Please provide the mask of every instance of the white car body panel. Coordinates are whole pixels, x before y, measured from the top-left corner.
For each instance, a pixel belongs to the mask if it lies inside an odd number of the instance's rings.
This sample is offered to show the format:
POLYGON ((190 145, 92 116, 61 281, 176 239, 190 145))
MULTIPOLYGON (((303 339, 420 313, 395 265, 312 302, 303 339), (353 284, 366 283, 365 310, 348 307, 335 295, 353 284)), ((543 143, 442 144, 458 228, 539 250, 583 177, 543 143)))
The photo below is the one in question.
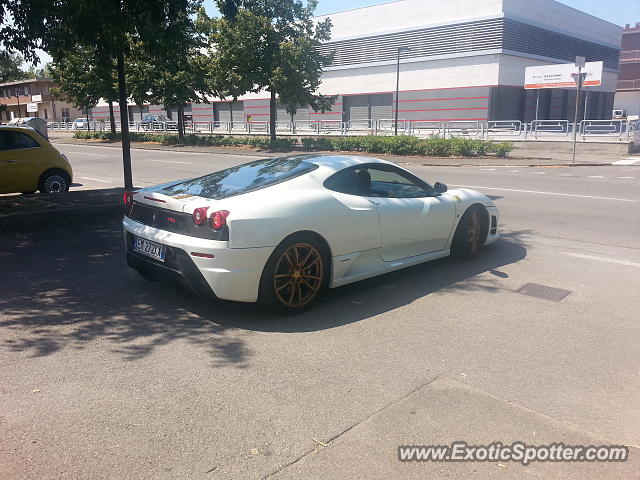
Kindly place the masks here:
MULTIPOLYGON (((472 204, 484 205, 498 226, 499 213, 489 198, 478 192, 466 189, 450 190, 438 196, 419 198, 393 198, 365 197, 336 192, 323 187, 323 182, 336 172, 350 166, 366 163, 392 163, 371 158, 342 156, 310 157, 308 161, 319 166, 316 170, 265 188, 219 200, 187 195, 164 195, 161 190, 178 182, 172 182, 134 192, 134 201, 187 214, 200 207, 209 207, 209 213, 219 210, 228 210, 229 241, 216 241, 174 233, 147 226, 125 217, 123 223, 124 230, 142 238, 181 249, 188 253, 195 251, 215 255, 214 259, 191 257, 217 297, 224 299, 248 302, 257 301, 261 274, 271 253, 289 235, 303 231, 315 232, 325 240, 331 253, 331 274, 329 286, 335 287, 449 255, 454 232, 462 215, 472 204)), ((488 234, 485 245, 496 241, 499 236, 497 232, 488 234)))

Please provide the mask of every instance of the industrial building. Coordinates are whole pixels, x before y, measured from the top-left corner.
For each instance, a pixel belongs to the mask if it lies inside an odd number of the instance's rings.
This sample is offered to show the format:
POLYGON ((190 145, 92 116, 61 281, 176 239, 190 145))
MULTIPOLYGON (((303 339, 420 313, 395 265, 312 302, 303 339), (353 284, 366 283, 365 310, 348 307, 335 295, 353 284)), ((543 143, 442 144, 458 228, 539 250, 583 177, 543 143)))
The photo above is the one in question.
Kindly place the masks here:
MULTIPOLYGON (((453 3, 434 0, 399 0, 392 2, 325 15, 332 20, 332 40, 322 45, 322 51, 334 53, 333 62, 325 71, 320 93, 339 96, 331 111, 321 114, 303 106, 295 116, 296 120, 331 120, 347 122, 390 119, 394 118, 397 61, 400 48, 398 119, 431 121, 478 120, 534 120, 537 100, 539 119, 572 119, 575 108, 575 89, 548 89, 537 91, 523 89, 526 66, 573 62, 576 56, 585 56, 587 61, 604 61, 603 85, 588 88, 588 101, 585 117, 591 119, 611 118, 617 81, 622 28, 552 0, 459 0, 453 3)), ((193 121, 269 121, 268 95, 252 94, 233 102, 212 99, 212 104, 194 104, 187 107, 187 113, 193 121)), ((150 113, 174 116, 159 106, 130 106, 129 119, 135 121, 150 113)), ((106 105, 94 110, 94 119, 107 118, 106 105)), ((278 121, 289 121, 290 117, 283 108, 278 110, 278 121)))

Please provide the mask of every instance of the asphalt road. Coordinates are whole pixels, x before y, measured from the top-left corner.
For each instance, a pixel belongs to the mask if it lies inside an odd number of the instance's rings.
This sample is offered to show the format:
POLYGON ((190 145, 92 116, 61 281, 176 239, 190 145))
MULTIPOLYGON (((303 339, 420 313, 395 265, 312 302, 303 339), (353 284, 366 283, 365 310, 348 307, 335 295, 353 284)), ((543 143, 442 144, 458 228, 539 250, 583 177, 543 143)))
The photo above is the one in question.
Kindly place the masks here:
MULTIPOLYGON (((502 212, 503 238, 472 261, 442 260, 333 290, 313 311, 289 319, 272 316, 251 305, 202 301, 167 284, 148 283, 124 265, 119 219, 97 218, 90 223, 0 237, 0 478, 168 478, 477 478, 640 478, 640 299, 637 293, 640 282, 640 167, 528 168, 450 168, 407 166, 427 180, 474 187, 493 197, 502 212), (399 463, 397 445, 447 444, 458 439, 476 445, 520 440, 530 444, 621 444, 631 446, 630 461, 623 463, 539 463, 524 467, 514 463, 399 463), (514 292, 528 282, 571 291, 562 301, 555 302, 514 292)), ((135 150, 134 183, 141 186, 191 176, 249 160, 238 156, 135 150)), ((119 151, 111 147, 59 146, 71 158, 79 188, 107 188, 121 185, 119 151)))

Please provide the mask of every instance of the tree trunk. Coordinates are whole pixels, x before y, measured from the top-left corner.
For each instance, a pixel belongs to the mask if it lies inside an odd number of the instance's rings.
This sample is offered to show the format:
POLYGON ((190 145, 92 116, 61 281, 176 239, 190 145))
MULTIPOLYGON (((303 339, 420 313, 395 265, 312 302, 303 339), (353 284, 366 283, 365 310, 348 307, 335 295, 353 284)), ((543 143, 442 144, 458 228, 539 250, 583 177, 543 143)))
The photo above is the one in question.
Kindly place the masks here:
POLYGON ((114 115, 113 102, 109 100, 108 104, 109 108, 110 124, 110 129, 112 134, 115 134, 116 132, 115 116, 114 115))
POLYGON ((177 109, 178 122, 177 125, 178 138, 181 139, 184 137, 184 108, 181 104, 177 109))
POLYGON ((117 54, 117 64, 118 86, 120 114, 121 128, 121 139, 123 162, 124 183, 125 189, 129 190, 133 189, 131 162, 130 142, 128 118, 128 113, 127 94, 125 78, 125 71, 124 52, 120 49, 117 54))
POLYGON ((275 91, 271 88, 270 95, 270 122, 269 126, 270 134, 270 138, 272 142, 276 140, 276 118, 277 114, 276 103, 276 95, 275 91))

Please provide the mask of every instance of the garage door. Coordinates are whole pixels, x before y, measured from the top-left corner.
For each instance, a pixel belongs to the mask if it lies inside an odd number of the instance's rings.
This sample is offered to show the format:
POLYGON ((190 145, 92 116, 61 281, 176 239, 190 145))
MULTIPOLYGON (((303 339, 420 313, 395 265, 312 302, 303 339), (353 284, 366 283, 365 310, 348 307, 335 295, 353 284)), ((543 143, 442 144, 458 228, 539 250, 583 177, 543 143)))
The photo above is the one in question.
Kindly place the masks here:
POLYGON ((370 118, 374 121, 386 119, 391 119, 393 113, 392 106, 392 102, 393 98, 392 94, 382 94, 378 95, 370 95, 371 116, 370 118))
POLYGON ((352 96, 344 97, 345 111, 347 114, 347 120, 352 122, 357 121, 366 121, 369 117, 369 95, 358 95, 356 96, 352 96))

